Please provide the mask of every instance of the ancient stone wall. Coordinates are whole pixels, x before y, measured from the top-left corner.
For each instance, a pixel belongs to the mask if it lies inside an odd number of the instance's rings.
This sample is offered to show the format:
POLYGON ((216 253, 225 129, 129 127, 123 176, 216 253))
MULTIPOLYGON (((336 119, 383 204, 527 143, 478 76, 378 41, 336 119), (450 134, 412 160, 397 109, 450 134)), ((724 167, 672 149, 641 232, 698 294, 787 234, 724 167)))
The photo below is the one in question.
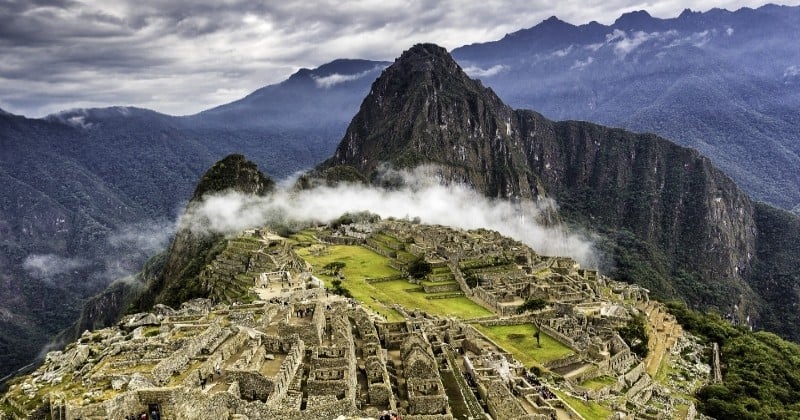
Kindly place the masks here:
POLYGON ((185 344, 183 348, 176 352, 168 358, 164 359, 153 368, 152 375, 157 384, 163 385, 167 383, 172 375, 181 372, 189 362, 190 358, 195 356, 213 340, 217 339, 222 334, 222 329, 218 321, 210 325, 206 330, 198 336, 191 339, 185 344))
POLYGON ((239 391, 242 398, 252 400, 259 400, 266 401, 270 395, 275 391, 275 384, 272 378, 266 378, 255 371, 229 370, 226 373, 226 380, 230 380, 238 383, 239 391))
POLYGON ((273 392, 268 396, 267 403, 273 403, 279 400, 285 396, 289 386, 294 378, 301 363, 305 352, 305 346, 303 340, 297 340, 281 364, 279 372, 273 379, 273 392))

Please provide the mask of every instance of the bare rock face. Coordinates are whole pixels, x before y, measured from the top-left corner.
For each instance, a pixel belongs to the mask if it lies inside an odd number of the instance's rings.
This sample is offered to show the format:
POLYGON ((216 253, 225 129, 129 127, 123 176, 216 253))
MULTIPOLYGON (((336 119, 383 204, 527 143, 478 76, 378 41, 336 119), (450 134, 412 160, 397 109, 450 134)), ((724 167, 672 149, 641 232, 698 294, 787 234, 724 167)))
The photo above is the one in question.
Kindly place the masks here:
POLYGON ((155 386, 153 382, 145 376, 140 373, 134 373, 131 377, 127 385, 128 390, 134 390, 146 388, 150 388, 155 386))
POLYGON ((516 197, 531 198, 543 192, 536 177, 528 170, 521 145, 516 139, 512 126, 515 112, 478 81, 470 79, 444 49, 432 44, 418 44, 407 51, 376 80, 332 158, 325 163, 323 167, 347 165, 355 168, 369 180, 378 177, 381 164, 388 163, 396 168, 412 168, 424 163, 440 164, 440 178, 446 182, 466 183, 493 197, 516 197))

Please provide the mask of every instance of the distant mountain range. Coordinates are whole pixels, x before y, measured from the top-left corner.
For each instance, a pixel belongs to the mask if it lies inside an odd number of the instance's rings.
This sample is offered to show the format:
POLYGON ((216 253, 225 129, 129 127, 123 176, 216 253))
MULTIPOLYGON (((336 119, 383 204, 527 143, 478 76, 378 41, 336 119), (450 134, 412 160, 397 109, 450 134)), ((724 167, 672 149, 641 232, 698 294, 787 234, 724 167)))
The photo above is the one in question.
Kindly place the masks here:
POLYGON ((472 75, 481 79, 512 107, 536 110, 549 118, 586 120, 637 131, 653 132, 699 151, 710 158, 756 199, 787 209, 800 210, 800 45, 800 7, 767 5, 756 9, 743 8, 733 12, 716 8, 704 13, 686 10, 676 19, 657 19, 642 11, 625 14, 608 27, 596 22, 575 26, 552 17, 534 27, 510 34, 498 41, 461 47, 452 51, 453 56, 472 75))
MULTIPOLYGON (((278 180, 331 157, 373 81, 389 63, 363 60, 337 60, 313 70, 302 69, 280 84, 267 86, 238 101, 186 117, 173 117, 147 110, 125 107, 65 111, 42 119, 29 119, 0 111, 0 236, 0 283, 10 292, 0 295, 0 355, 0 376, 24 364, 53 334, 77 318, 81 302, 104 287, 114 277, 137 271, 144 259, 162 247, 173 228, 171 222, 205 168, 229 153, 243 153, 278 180)), ((455 49, 452 54, 469 75, 482 79, 503 101, 516 108, 533 108, 548 118, 589 120, 641 131, 651 131, 703 152, 755 198, 796 212, 800 197, 798 107, 800 103, 800 8, 768 5, 755 10, 686 12, 676 19, 654 19, 645 12, 628 13, 609 26, 593 23, 576 27, 553 18, 494 42, 455 49)), ((774 242, 750 250, 756 255, 776 254, 784 258, 761 297, 793 304, 795 293, 774 285, 797 281, 791 248, 793 230, 779 230, 772 215, 794 224, 792 217, 756 204, 766 210, 755 213, 755 221, 776 228, 757 231, 774 242)), ((495 174, 493 195, 520 190, 524 182, 509 188, 500 183, 517 170, 495 174)), ((644 255, 654 251, 636 238, 617 238, 643 247, 644 255)), ((535 177, 530 172, 525 177, 530 187, 535 177)), ((754 264, 768 264, 763 257, 754 264)))

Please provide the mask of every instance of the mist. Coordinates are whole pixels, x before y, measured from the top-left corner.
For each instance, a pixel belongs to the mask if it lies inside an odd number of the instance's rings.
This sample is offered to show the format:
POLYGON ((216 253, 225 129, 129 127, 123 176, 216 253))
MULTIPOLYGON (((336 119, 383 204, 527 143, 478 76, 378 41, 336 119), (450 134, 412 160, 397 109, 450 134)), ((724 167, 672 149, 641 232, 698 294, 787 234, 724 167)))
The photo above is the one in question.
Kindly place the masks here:
POLYGON ((425 224, 435 224, 464 229, 488 228, 527 244, 539 254, 551 256, 568 256, 588 267, 596 267, 598 262, 593 244, 589 239, 562 226, 546 226, 537 222, 543 211, 552 211, 557 205, 551 200, 513 203, 507 200, 492 200, 462 184, 441 185, 425 167, 412 172, 401 172, 405 186, 390 190, 370 186, 349 184, 334 187, 322 186, 307 190, 297 191, 281 188, 267 197, 259 197, 233 192, 209 196, 199 203, 190 207, 179 223, 197 233, 235 234, 245 229, 268 225, 286 225, 300 227, 309 223, 327 223, 347 212, 368 211, 379 215, 383 218, 416 219, 425 224))

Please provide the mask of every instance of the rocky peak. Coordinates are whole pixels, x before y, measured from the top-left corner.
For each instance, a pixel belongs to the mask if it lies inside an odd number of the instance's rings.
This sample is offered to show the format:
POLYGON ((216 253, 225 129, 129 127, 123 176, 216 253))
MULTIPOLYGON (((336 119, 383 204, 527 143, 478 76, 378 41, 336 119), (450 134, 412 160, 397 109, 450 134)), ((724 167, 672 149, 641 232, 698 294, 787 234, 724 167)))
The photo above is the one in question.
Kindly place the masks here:
POLYGON ((334 166, 350 166, 369 179, 375 180, 379 175, 378 168, 386 163, 395 168, 413 168, 422 163, 433 164, 443 168, 439 175, 443 181, 465 183, 490 196, 501 197, 515 196, 532 197, 536 192, 536 181, 528 176, 518 144, 510 143, 513 131, 513 110, 507 106, 489 89, 484 87, 479 81, 470 79, 444 48, 431 44, 418 44, 403 53, 373 84, 358 113, 353 119, 334 156, 322 165, 322 169, 334 166))
POLYGON ((192 201, 200 200, 206 194, 221 192, 228 190, 234 190, 246 194, 263 195, 274 190, 274 182, 259 171, 256 164, 246 159, 242 154, 231 154, 213 165, 203 176, 197 186, 192 197, 192 201))
MULTIPOLYGON (((638 134, 581 122, 553 122, 532 111, 514 111, 478 81, 470 79, 442 48, 431 44, 419 44, 405 52, 376 80, 333 157, 320 166, 323 172, 356 173, 373 182, 380 181, 380 166, 387 164, 396 168, 413 168, 422 164, 435 166, 437 179, 445 183, 463 183, 492 198, 528 199, 541 197, 546 193, 559 203, 561 216, 586 228, 608 232, 617 276, 653 289, 659 296, 683 298, 694 304, 730 312, 736 307, 751 314, 757 313, 751 288, 745 283, 745 275, 751 271, 755 237, 752 203, 735 184, 698 153, 652 135, 638 134), (641 249, 652 249, 644 256, 641 249)), ((651 18, 640 13, 629 17, 651 18)))
MULTIPOLYGON (((134 306, 138 308, 146 309, 157 303, 176 305, 191 298, 206 297, 207 293, 205 286, 198 281, 198 274, 222 249, 214 246, 222 239, 221 235, 194 231, 188 227, 188 223, 184 220, 178 230, 166 256, 163 271, 151 282, 134 306)), ((257 169, 257 165, 238 154, 232 154, 214 164, 202 177, 187 208, 199 205, 203 198, 210 194, 231 191, 255 195, 264 195, 274 190, 274 182, 257 169)))

